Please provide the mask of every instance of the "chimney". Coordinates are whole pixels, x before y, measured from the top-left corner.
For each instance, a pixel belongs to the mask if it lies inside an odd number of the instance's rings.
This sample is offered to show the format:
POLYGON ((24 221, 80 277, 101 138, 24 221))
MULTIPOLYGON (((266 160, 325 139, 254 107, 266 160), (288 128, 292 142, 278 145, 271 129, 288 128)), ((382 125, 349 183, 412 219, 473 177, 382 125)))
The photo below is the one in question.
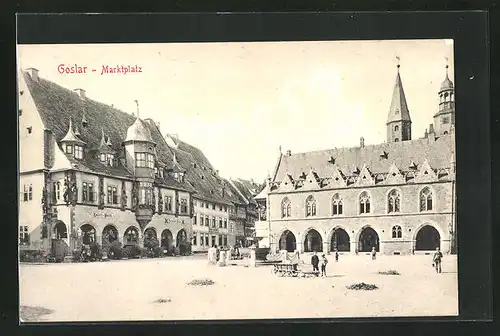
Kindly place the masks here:
POLYGON ((76 91, 81 99, 85 99, 86 98, 86 94, 84 89, 78 88, 73 90, 76 91))
POLYGON ((174 139, 178 142, 179 141, 179 137, 177 133, 176 133, 172 135, 174 139))
POLYGON ((218 176, 219 174, 219 170, 215 170, 216 175, 218 176))
POLYGON ((429 134, 434 134, 435 133, 433 124, 430 124, 429 127, 429 134))
POLYGON ((286 156, 291 156, 291 150, 287 150, 286 152, 286 156))
POLYGON ((427 138, 428 136, 428 131, 429 130, 425 129, 424 138, 427 138))
POLYGON ((38 82, 39 77, 38 72, 39 74, 39 70, 35 68, 28 68, 26 70, 30 76, 33 81, 38 82))
POLYGON ((360 147, 363 148, 365 146, 364 141, 364 137, 360 137, 360 147))

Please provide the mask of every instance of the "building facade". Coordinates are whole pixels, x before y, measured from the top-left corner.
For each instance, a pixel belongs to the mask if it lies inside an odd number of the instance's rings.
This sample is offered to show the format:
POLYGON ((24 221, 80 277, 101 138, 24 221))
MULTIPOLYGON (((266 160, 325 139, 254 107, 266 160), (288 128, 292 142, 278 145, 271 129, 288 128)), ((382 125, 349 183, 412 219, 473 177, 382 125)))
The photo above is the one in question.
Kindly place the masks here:
POLYGON ((345 253, 369 252, 373 248, 384 254, 401 254, 424 253, 439 247, 447 254, 454 251, 456 226, 455 213, 455 114, 453 85, 447 73, 438 93, 439 102, 431 124, 421 139, 412 139, 411 119, 398 66, 398 71, 386 125, 387 141, 381 144, 365 146, 363 137, 358 147, 335 149, 295 154, 288 151, 280 155, 273 175, 268 179, 266 187, 255 198, 263 211, 259 213, 259 220, 256 224, 257 234, 262 244, 269 246, 274 250, 331 252, 336 250, 345 253))
POLYGON ((125 245, 142 245, 145 237, 156 237, 163 248, 169 250, 184 243, 192 242, 194 250, 213 244, 225 245, 235 243, 235 233, 229 222, 229 207, 240 200, 227 188, 228 182, 220 177, 201 151, 170 134, 162 136, 158 124, 150 119, 141 120, 137 115, 123 112, 113 107, 90 99, 82 89, 69 90, 39 76, 38 70, 32 68, 19 72, 19 173, 19 244, 21 249, 37 249, 50 250, 54 242, 66 244, 69 251, 93 240, 105 247, 117 240, 125 245))

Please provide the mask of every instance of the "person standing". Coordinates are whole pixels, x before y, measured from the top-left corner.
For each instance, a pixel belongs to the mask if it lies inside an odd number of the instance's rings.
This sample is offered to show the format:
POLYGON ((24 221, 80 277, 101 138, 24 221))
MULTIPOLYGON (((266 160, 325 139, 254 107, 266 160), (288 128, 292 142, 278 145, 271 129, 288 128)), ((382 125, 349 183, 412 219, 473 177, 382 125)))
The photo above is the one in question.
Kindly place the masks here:
POLYGON ((311 263, 313 267, 313 271, 317 276, 319 273, 319 257, 318 257, 316 252, 314 252, 313 256, 311 258, 311 263))
POLYGON ((335 261, 338 262, 339 258, 339 254, 336 248, 335 251, 335 261))
POLYGON ((328 263, 328 259, 326 258, 325 254, 322 255, 321 264, 321 276, 325 276, 326 278, 326 267, 328 263))
POLYGON ((441 265, 442 261, 443 255, 441 252, 439 247, 437 247, 433 257, 433 263, 435 267, 435 269, 437 273, 441 273, 442 271, 441 265))
POLYGON ((371 252, 372 260, 375 260, 376 258, 376 249, 377 248, 373 247, 371 252))

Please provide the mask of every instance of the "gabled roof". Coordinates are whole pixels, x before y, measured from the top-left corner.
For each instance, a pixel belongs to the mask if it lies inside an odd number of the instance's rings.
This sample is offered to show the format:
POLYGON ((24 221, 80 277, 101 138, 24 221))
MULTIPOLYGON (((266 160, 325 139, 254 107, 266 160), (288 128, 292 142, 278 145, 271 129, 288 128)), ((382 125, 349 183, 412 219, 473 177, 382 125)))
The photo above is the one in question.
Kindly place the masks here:
POLYGON ((399 71, 399 65, 398 67, 398 71, 394 88, 390 107, 388 115, 387 123, 404 120, 407 121, 411 121, 410 114, 408 108, 406 99, 402 83, 399 71))
POLYGON ((287 172, 293 179, 297 179, 303 171, 307 171, 312 167, 319 177, 324 178, 332 177, 337 166, 345 175, 351 175, 353 167, 361 167, 365 165, 373 174, 388 173, 393 163, 402 170, 407 170, 415 163, 420 166, 427 159, 432 169, 450 168, 450 156, 453 150, 454 135, 448 134, 434 140, 425 138, 408 141, 385 143, 360 147, 340 148, 293 154, 289 156, 281 156, 279 167, 273 182, 279 182, 283 181, 287 172), (332 156, 336 158, 335 166, 328 162, 332 156), (387 158, 380 157, 380 153, 386 151, 387 158))

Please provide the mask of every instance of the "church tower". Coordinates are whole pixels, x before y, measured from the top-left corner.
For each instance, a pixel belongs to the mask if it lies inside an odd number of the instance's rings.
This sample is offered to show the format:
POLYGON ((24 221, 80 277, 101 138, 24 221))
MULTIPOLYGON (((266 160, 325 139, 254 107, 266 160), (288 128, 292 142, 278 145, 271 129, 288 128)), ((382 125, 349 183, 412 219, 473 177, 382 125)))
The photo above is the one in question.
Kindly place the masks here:
POLYGON ((446 76, 440 87, 439 96, 439 105, 437 113, 434 116, 434 124, 436 135, 439 136, 445 135, 450 133, 451 129, 455 123, 455 106, 454 87, 453 82, 449 79, 448 74, 448 65, 446 65, 446 76))
POLYGON ((386 125, 387 127, 387 142, 395 142, 411 140, 411 120, 403 87, 399 71, 400 65, 397 65, 398 70, 390 107, 386 125))

